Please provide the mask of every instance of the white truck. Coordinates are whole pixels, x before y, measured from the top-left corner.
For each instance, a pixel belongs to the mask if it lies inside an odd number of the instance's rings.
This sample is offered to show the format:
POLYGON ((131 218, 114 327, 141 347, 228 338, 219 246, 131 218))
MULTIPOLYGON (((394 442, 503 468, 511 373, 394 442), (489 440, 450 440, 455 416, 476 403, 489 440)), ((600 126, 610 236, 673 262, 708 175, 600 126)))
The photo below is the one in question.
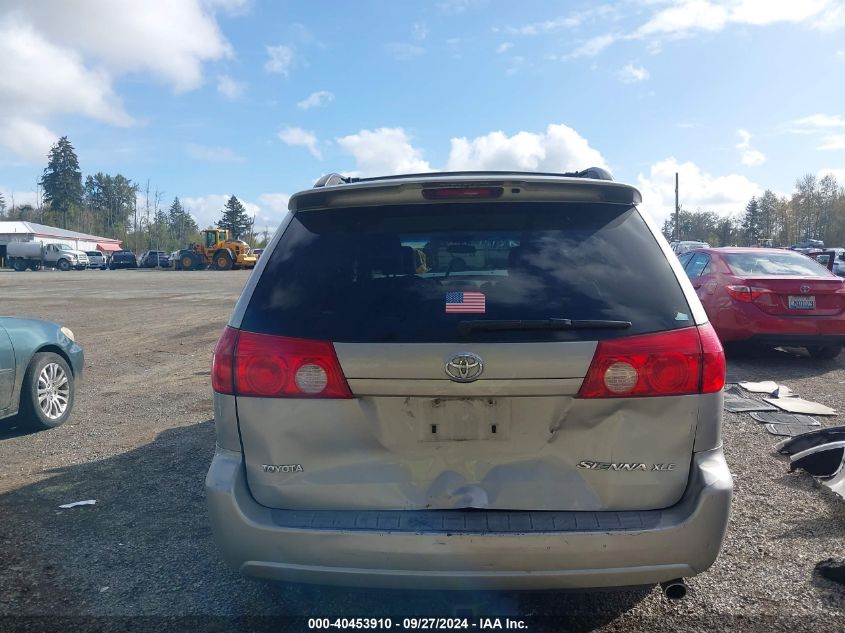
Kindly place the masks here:
POLYGON ((16 271, 23 271, 27 269, 37 270, 43 267, 52 267, 64 271, 74 268, 81 271, 88 267, 89 261, 87 254, 83 251, 73 249, 66 244, 42 244, 38 242, 31 241, 29 242, 10 242, 6 248, 6 252, 9 264, 16 271))

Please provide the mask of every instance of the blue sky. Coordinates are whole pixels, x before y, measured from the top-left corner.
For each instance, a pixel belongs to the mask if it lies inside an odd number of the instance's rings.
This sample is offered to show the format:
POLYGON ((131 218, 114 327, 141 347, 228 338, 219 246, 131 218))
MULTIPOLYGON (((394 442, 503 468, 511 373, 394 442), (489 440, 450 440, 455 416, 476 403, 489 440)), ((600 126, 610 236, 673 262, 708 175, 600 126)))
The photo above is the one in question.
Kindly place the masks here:
POLYGON ((40 3, 0 0, 0 157, 0 192, 19 203, 31 201, 51 142, 66 134, 76 147, 84 173, 118 172, 161 191, 166 202, 179 195, 203 225, 216 218, 226 196, 234 192, 257 217, 257 226, 274 226, 283 215, 287 197, 329 171, 369 175, 437 169, 513 169, 563 171, 599 164, 609 167, 616 178, 641 187, 645 208, 661 221, 673 204, 674 172, 680 170, 683 205, 727 214, 741 211, 749 197, 769 188, 787 195, 798 175, 834 171, 845 184, 845 6, 841 0, 622 0, 608 3, 531 1, 437 0, 430 2, 292 2, 252 0, 58 0, 40 3))

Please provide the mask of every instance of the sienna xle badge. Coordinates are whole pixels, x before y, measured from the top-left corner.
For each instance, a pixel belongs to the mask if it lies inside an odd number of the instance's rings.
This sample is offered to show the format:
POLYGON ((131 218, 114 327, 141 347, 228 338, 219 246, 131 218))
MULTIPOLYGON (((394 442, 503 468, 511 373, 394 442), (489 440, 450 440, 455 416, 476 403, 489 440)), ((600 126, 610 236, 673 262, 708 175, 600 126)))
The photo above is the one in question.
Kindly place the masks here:
POLYGON ((722 348, 693 289, 664 239, 637 207, 641 195, 597 168, 574 174, 453 173, 353 179, 333 175, 291 198, 289 215, 259 261, 216 348, 212 370, 218 447, 207 477, 207 496, 215 535, 226 562, 244 574, 273 580, 390 587, 534 589, 619 586, 663 582, 674 598, 684 593, 683 578, 707 570, 718 554, 728 519, 732 482, 721 449, 720 429, 725 365, 722 348))

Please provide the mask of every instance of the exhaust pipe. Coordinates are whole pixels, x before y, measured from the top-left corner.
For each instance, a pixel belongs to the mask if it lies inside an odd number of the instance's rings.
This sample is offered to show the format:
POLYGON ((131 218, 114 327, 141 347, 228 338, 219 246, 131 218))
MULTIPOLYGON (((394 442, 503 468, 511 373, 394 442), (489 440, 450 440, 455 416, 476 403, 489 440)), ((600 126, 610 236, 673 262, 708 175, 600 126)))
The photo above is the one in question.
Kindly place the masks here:
POLYGON ((672 580, 663 582, 660 585, 666 598, 671 601, 681 600, 687 595, 688 588, 685 582, 682 578, 672 580))

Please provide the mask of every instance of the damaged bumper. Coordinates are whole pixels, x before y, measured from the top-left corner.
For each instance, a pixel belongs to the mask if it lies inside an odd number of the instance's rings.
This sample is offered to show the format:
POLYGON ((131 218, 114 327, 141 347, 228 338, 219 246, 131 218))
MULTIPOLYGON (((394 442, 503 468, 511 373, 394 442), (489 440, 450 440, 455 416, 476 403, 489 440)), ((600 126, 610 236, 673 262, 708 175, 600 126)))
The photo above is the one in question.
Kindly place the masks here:
POLYGON ((270 509, 255 502, 247 487, 241 453, 218 448, 206 480, 206 492, 215 538, 228 564, 245 575, 273 580, 355 586, 431 589, 536 589, 614 587, 657 583, 706 571, 718 555, 728 522, 733 482, 721 449, 694 453, 688 488, 679 503, 665 510, 613 512, 522 512, 470 510, 412 511, 303 511, 270 509))

